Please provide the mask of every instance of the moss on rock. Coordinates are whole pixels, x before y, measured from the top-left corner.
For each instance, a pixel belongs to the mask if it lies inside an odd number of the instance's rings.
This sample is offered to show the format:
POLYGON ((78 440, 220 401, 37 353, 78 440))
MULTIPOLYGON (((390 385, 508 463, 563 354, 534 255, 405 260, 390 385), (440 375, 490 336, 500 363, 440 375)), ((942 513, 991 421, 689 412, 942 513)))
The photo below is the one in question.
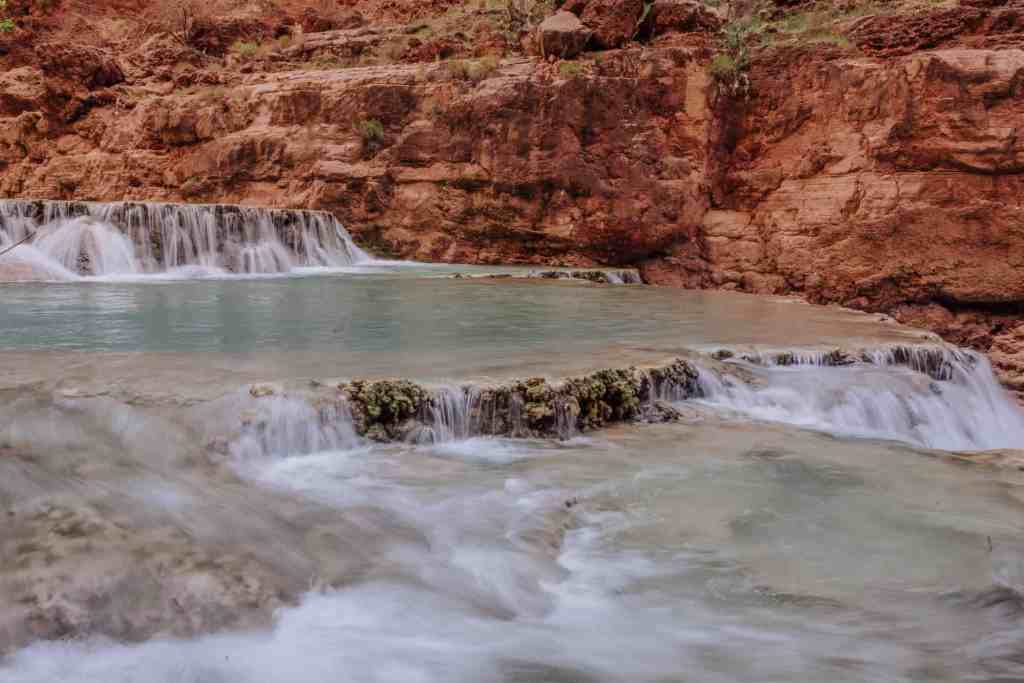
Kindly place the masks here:
MULTIPOLYGON (((678 419, 679 413, 660 399, 680 400, 699 393, 696 369, 685 360, 677 360, 668 366, 643 370, 633 367, 622 369, 611 368, 557 382, 538 377, 487 387, 462 387, 468 412, 464 417, 471 434, 519 437, 565 437, 575 433, 598 429, 615 423, 638 420, 659 421, 678 419)), ((349 404, 356 431, 364 437, 377 441, 410 440, 417 441, 436 436, 444 413, 442 396, 408 380, 382 380, 378 381, 354 381, 337 387, 349 404)))
POLYGON ((357 432, 376 441, 386 441, 400 439, 407 422, 421 415, 429 398, 428 391, 419 385, 407 380, 383 380, 370 382, 358 380, 338 387, 348 400, 357 432))

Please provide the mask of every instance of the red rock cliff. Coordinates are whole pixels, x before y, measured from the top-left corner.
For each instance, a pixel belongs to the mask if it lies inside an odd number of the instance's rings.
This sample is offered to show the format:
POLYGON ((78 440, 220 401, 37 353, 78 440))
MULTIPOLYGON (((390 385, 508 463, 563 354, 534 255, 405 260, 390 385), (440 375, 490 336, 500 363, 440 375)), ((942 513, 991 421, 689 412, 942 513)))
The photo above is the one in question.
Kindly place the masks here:
POLYGON ((204 3, 185 33, 178 14, 156 13, 128 0, 85 6, 66 0, 42 12, 35 3, 8 3, 18 28, 0 39, 0 195, 21 197, 239 202, 332 210, 365 245, 396 256, 449 261, 638 264, 649 282, 803 295, 814 301, 889 312, 991 353, 1010 384, 1023 389, 1024 215, 1024 5, 1014 1, 752 3, 714 8, 686 0, 568 0, 557 17, 527 32, 553 9, 540 3, 484 3, 455 1, 348 0, 342 3, 280 1, 257 9, 204 3), (741 67, 742 88, 729 88, 709 64, 730 49, 728 31, 745 25, 750 58, 741 67))

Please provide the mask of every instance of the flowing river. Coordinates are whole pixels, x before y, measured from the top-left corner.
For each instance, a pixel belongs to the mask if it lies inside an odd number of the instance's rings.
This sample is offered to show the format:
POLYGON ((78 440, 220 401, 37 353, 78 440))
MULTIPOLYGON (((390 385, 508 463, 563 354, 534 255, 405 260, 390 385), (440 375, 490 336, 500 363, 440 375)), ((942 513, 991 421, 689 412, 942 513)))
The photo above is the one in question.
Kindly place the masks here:
POLYGON ((376 261, 353 245, 344 229, 321 214, 159 205, 82 205, 0 202, 0 251, 38 229, 41 237, 0 256, 0 402, 0 681, 15 683, 180 683, 736 681, 1024 681, 1024 476, 1014 450, 1024 447, 1024 412, 996 382, 985 358, 879 317, 762 296, 684 291, 533 276, 537 269, 436 266, 376 261), (424 393, 403 439, 369 430, 350 392, 356 379, 409 379, 424 393), (599 430, 558 380, 627 367, 642 391, 628 419, 607 418, 599 430), (551 383, 557 414, 538 419, 536 402, 511 403, 502 415, 485 398, 496 386, 530 394, 535 376, 551 383), (693 371, 685 386, 654 382, 660 369, 674 361, 693 371))

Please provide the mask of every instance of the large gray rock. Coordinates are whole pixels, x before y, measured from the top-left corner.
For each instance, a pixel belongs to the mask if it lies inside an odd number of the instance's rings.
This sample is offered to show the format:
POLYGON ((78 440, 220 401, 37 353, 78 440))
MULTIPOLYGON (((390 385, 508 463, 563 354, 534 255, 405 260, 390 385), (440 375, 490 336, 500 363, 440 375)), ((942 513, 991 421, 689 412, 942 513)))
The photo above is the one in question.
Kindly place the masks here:
POLYGON ((553 55, 560 58, 573 58, 583 51, 592 34, 576 15, 566 11, 560 11, 544 20, 537 28, 537 43, 540 51, 543 56, 553 55))

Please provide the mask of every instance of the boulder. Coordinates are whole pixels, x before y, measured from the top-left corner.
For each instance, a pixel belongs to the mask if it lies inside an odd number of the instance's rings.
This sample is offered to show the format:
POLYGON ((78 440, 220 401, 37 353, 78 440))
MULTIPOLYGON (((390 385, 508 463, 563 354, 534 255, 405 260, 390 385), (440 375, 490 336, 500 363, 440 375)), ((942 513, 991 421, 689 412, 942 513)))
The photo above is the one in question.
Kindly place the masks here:
POLYGON ((47 76, 73 80, 77 84, 89 90, 111 86, 124 82, 124 74, 116 59, 109 53, 98 48, 72 43, 52 42, 39 45, 36 49, 39 66, 47 76))
POLYGON ((571 59, 583 51, 592 34, 576 15, 566 11, 560 11, 544 20, 537 29, 537 45, 542 56, 552 55, 565 59, 571 59))
POLYGON ((711 32, 719 30, 723 22, 720 16, 705 4, 696 0, 655 0, 645 21, 645 35, 653 36, 676 32, 680 33, 711 32))
POLYGON ((583 11, 581 18, 584 24, 594 32, 593 39, 595 46, 601 49, 617 49, 630 40, 637 33, 639 21, 643 15, 644 7, 644 0, 590 0, 583 11))
POLYGON ((587 5, 588 0, 566 0, 561 6, 561 10, 571 12, 577 16, 581 16, 587 5))

